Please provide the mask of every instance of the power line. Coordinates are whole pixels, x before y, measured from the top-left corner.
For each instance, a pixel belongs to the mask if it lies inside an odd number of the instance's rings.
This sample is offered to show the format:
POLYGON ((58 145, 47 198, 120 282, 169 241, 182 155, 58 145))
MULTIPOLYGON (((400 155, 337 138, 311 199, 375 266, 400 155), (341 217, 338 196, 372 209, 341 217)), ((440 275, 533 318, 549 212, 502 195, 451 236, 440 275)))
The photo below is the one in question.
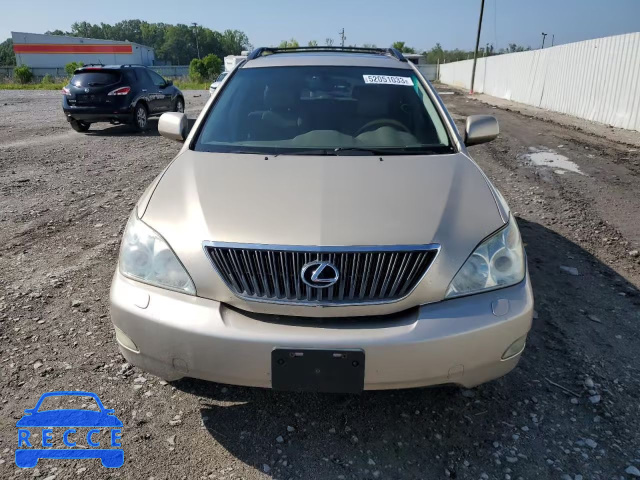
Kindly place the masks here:
POLYGON ((494 46, 496 51, 498 50, 497 29, 497 0, 494 0, 494 46))
POLYGON ((484 6, 485 0, 481 0, 481 6, 479 19, 478 26, 477 35, 474 53, 474 58, 472 71, 472 75, 470 89, 470 93, 473 93, 475 77, 477 60, 478 51, 480 39, 483 14, 484 10, 484 6))
POLYGON ((198 59, 201 59, 200 54, 198 40, 198 33, 197 29, 198 25, 196 22, 191 23, 194 27, 194 32, 196 44, 198 59))

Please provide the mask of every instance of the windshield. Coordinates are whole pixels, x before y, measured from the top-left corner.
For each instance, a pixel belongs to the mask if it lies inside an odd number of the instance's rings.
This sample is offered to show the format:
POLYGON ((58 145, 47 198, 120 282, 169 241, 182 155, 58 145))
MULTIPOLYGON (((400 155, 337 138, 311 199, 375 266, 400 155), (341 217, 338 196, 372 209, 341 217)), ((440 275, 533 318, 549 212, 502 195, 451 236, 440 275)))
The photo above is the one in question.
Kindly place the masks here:
POLYGON ((405 154, 445 153, 453 151, 444 125, 433 103, 414 72, 406 69, 341 66, 299 66, 293 67, 243 68, 237 71, 221 92, 205 120, 195 145, 196 151, 251 153, 294 153, 324 155, 335 154, 339 151, 368 151, 372 153, 405 154))

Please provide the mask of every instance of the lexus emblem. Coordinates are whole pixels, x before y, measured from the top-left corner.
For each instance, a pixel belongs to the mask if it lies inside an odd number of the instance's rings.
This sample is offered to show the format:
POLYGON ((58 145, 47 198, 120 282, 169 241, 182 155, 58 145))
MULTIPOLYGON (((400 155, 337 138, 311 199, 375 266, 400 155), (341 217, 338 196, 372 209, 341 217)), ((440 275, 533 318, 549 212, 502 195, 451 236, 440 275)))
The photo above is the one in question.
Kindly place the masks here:
POLYGON ((90 89, 89 88, 85 88, 84 91, 85 93, 89 93, 90 89))
POLYGON ((301 274, 302 281, 309 286, 315 288, 326 288, 335 284, 339 278, 339 271, 334 265, 329 262, 317 260, 317 261, 309 262, 302 267, 301 274))

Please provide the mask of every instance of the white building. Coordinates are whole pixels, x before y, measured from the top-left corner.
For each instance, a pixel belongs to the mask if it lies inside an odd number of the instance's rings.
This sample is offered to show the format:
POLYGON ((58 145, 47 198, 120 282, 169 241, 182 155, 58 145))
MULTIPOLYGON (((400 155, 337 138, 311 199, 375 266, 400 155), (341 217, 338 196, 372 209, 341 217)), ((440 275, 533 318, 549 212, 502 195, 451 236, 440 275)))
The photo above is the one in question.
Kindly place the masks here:
POLYGON ((154 64, 154 50, 149 47, 132 42, 126 42, 76 37, 16 32, 12 32, 13 46, 17 65, 26 65, 33 68, 60 68, 71 62, 114 64, 138 64, 150 66, 154 64))

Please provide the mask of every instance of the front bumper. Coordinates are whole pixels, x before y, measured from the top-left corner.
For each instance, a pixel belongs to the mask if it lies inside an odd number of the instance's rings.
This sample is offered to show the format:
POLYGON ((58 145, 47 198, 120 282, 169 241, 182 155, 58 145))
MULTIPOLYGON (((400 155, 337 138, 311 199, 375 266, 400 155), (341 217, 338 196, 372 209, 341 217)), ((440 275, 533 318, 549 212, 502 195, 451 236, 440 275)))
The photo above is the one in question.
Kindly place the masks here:
POLYGON ((344 319, 342 325, 339 318, 328 319, 326 324, 310 319, 295 319, 287 317, 265 319, 230 308, 220 302, 161 289, 130 280, 116 272, 111 289, 111 318, 115 325, 120 349, 127 361, 166 380, 193 377, 222 383, 271 388, 271 353, 274 348, 292 348, 363 349, 365 353, 365 390, 405 388, 451 383, 471 387, 504 375, 516 366, 520 353, 503 361, 502 356, 512 343, 527 334, 531 326, 533 310, 533 298, 529 278, 515 286, 491 292, 429 304, 381 320, 364 317, 344 319))

